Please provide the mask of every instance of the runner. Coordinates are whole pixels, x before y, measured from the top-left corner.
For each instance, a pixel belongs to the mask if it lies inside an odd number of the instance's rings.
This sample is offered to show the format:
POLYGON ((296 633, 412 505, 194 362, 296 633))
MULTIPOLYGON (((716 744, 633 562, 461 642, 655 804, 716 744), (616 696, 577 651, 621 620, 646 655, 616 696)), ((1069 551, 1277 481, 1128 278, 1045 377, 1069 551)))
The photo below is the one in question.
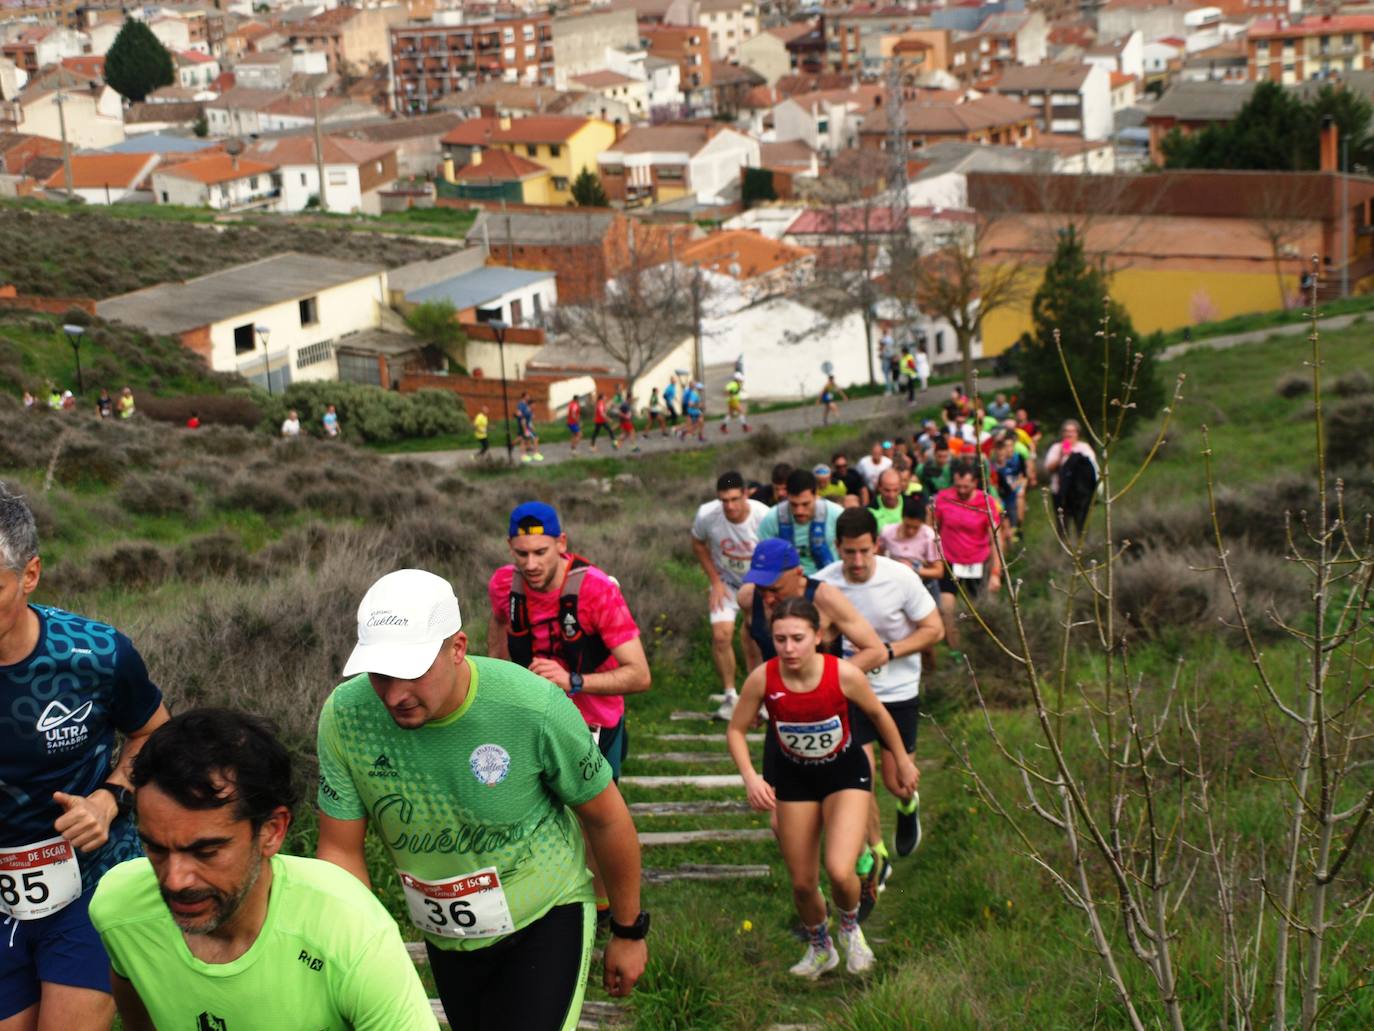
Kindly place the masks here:
POLYGON ((648 404, 648 422, 646 426, 646 433, 651 433, 656 425, 664 438, 670 434, 663 413, 663 402, 660 398, 658 388, 652 388, 648 404))
POLYGON ((742 371, 736 371, 724 389, 727 400, 727 413, 721 424, 721 433, 728 433, 728 425, 731 420, 738 418, 741 423, 743 432, 748 433, 750 429, 744 403, 744 397, 743 384, 744 376, 742 371))
POLYGON ((773 507, 760 524, 759 538, 780 538, 793 544, 800 556, 804 571, 809 575, 835 559, 835 523, 843 508, 833 502, 816 498, 816 477, 807 469, 794 469, 788 476, 786 483, 787 500, 773 507))
POLYGON ((322 417, 322 427, 326 438, 330 439, 337 438, 340 433, 339 419, 335 405, 331 404, 327 406, 326 411, 322 417))
POLYGON ((569 402, 566 414, 566 424, 570 437, 570 451, 575 453, 581 440, 582 435, 581 430, 582 406, 579 396, 575 394, 569 402))
POLYGON ((563 689, 510 663, 468 655, 457 598, 448 582, 426 571, 402 570, 384 576, 369 589, 358 610, 358 643, 343 670, 348 677, 326 700, 319 723, 319 858, 334 862, 370 886, 364 850, 368 822, 373 820, 401 881, 411 921, 424 930, 435 986, 454 1031, 547 1031, 577 1027, 595 928, 594 909, 579 823, 605 876, 612 901, 612 937, 605 950, 603 983, 611 996, 627 996, 645 967, 648 915, 640 912, 640 854, 635 828, 603 757, 563 689))
POLYGON ((679 415, 676 405, 679 391, 677 376, 671 376, 663 394, 664 401, 667 411, 670 426, 677 427, 679 415))
MULTIPOLYGON (((712 657, 725 697, 715 715, 719 720, 729 720, 737 700, 734 640, 739 607, 736 598, 759 538, 759 525, 769 510, 767 506, 746 497, 743 477, 737 471, 729 471, 719 477, 716 484, 717 500, 704 503, 698 508, 691 530, 691 546, 710 584, 708 605, 712 639, 712 657)), ((753 639, 746 634, 743 643, 747 668, 753 670, 762 661, 753 639)))
POLYGON ((769 483, 757 486, 751 493, 751 499, 760 502, 769 507, 784 501, 786 497, 786 481, 792 470, 792 466, 784 461, 774 465, 771 470, 769 483))
MULTIPOLYGON (((897 726, 908 757, 914 761, 918 719, 918 700, 922 667, 920 654, 944 638, 944 632, 939 610, 916 573, 907 565, 878 555, 879 529, 871 510, 852 509, 841 515, 837 529, 841 559, 817 574, 817 580, 837 586, 884 643, 887 663, 869 673, 869 685, 897 726)), ((920 843, 919 795, 905 795, 896 779, 900 760, 884 745, 881 765, 885 785, 898 801, 895 846, 898 856, 910 855, 920 843)), ((882 837, 879 811, 875 794, 869 815, 868 844, 879 860, 874 876, 880 889, 891 869, 882 837)), ((874 757, 873 742, 879 738, 876 727, 860 712, 851 716, 851 729, 857 744, 862 745, 872 765, 874 757)))
POLYGON ((990 467, 995 475, 999 499, 1006 514, 1006 522, 1011 528, 1011 536, 1013 540, 1019 539, 1025 513, 1025 495, 1027 484, 1027 462, 1017 450, 1018 442, 1013 431, 1003 430, 998 438, 991 458, 990 467))
POLYGON ((960 658, 955 603, 960 587, 970 599, 977 596, 985 580, 990 593, 996 593, 1000 589, 1001 569, 997 549, 993 547, 993 538, 1002 519, 1001 502, 979 489, 977 469, 971 461, 962 459, 951 465, 952 486, 940 491, 935 497, 931 520, 948 567, 945 578, 941 580, 939 604, 945 621, 946 637, 954 657, 960 658))
POLYGON ((597 451, 597 441, 603 431, 609 436, 613 447, 618 450, 620 445, 610 424, 607 411, 607 400, 603 392, 597 392, 594 408, 594 429, 590 444, 590 450, 597 451))
POLYGON ((545 458, 539 450, 539 440, 534 427, 534 415, 528 392, 522 392, 517 407, 517 426, 522 454, 521 461, 527 463, 531 461, 542 462, 545 458))
POLYGON ((828 425, 832 416, 838 417, 840 413, 836 400, 836 396, 847 402, 848 398, 844 391, 838 386, 832 375, 828 375, 827 380, 820 394, 817 402, 823 409, 823 425, 828 425))
POLYGON ((810 937, 806 953, 789 972, 812 980, 837 966, 840 958, 830 938, 826 906, 818 887, 822 829, 825 835, 824 863, 839 919, 838 937, 850 973, 863 973, 871 968, 875 959, 859 926, 860 882, 854 868, 863 846, 866 816, 872 792, 872 770, 850 732, 851 709, 859 710, 874 724, 883 742, 898 759, 894 780, 909 798, 918 783, 918 772, 905 753, 899 731, 857 667, 817 651, 821 638, 821 617, 815 605, 803 598, 778 602, 769 623, 777 656, 749 675, 727 733, 729 751, 744 779, 748 799, 755 809, 776 812, 776 834, 792 880, 794 903, 810 937), (769 712, 768 738, 777 744, 772 781, 754 771, 745 735, 763 705, 766 693, 769 712))
POLYGON ((150 857, 121 863, 102 878, 89 911, 110 955, 115 996, 125 1031, 151 1031, 155 1028, 345 1027, 357 1031, 433 1031, 438 1024, 392 916, 358 880, 329 862, 280 854, 298 798, 288 753, 263 719, 221 709, 198 709, 180 714, 151 735, 131 769, 138 803, 138 829, 150 857))
POLYGON ((640 449, 637 438, 637 432, 633 419, 633 397, 626 391, 621 397, 617 406, 622 442, 627 441, 632 444, 632 451, 639 453, 640 449))
MULTIPOLYGON (((651 677, 639 630, 616 581, 585 559, 570 552, 556 511, 545 503, 533 501, 519 505, 510 515, 508 543, 514 562, 495 571, 488 584, 490 611, 486 648, 492 657, 510 660, 549 680, 572 697, 609 764, 613 779, 618 781, 628 745, 624 696, 649 690, 651 677)), ((598 909, 604 919, 609 910, 609 899, 593 865, 598 909)))
POLYGON ((876 494, 879 476, 893 465, 891 455, 894 443, 890 440, 880 440, 873 443, 870 454, 860 459, 856 465, 857 470, 863 477, 871 496, 876 494))
POLYGON ((902 385, 906 394, 908 407, 913 407, 915 403, 915 393, 918 383, 918 377, 917 362, 908 346, 903 345, 901 352, 900 366, 902 385))
POLYGON ((818 497, 843 505, 844 498, 848 495, 846 485, 841 481, 833 480, 831 467, 824 464, 817 464, 812 470, 817 482, 817 493, 818 497))
POLYGON ((87 913, 99 877, 118 862, 141 854, 136 833, 130 819, 129 767, 150 733, 168 719, 160 691, 150 680, 142 659, 129 639, 108 625, 61 610, 28 604, 42 571, 37 530, 27 502, 0 482, 0 697, 4 698, 5 728, 0 734, 0 941, 0 1026, 17 1031, 40 1028, 100 1031, 110 1028, 114 1015, 108 959, 87 913), (117 735, 125 737, 118 764, 113 763, 117 735))
POLYGON ((473 421, 475 437, 479 443, 479 449, 474 457, 479 460, 489 455, 489 413, 488 406, 483 404, 473 421))
POLYGON ((684 409, 689 422, 686 432, 689 436, 695 433, 699 442, 705 442, 704 425, 705 408, 704 393, 704 383, 696 382, 685 391, 683 399, 684 409))
POLYGON ((866 506, 871 495, 863 475, 856 469, 851 467, 847 456, 842 452, 836 452, 832 455, 831 464, 832 474, 836 482, 844 482, 846 495, 843 501, 844 507, 866 506))
MULTIPOLYGON (((877 481, 877 497, 873 506, 868 509, 874 516, 880 529, 899 523, 902 517, 902 478, 894 464, 880 474, 877 481)), ((904 457, 898 460, 905 462, 904 457)))

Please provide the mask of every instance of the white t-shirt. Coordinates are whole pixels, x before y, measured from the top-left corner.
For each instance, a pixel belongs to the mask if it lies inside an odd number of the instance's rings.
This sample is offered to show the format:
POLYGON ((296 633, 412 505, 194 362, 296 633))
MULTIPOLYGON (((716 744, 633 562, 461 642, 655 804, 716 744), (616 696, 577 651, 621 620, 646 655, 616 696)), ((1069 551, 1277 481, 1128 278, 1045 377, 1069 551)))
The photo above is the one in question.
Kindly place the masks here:
MULTIPOLYGON (((845 579, 842 562, 836 561, 815 574, 817 579, 838 587, 875 631, 882 642, 891 643, 909 636, 921 620, 936 610, 936 604, 914 570, 900 562, 877 555, 875 572, 866 583, 853 583, 845 579)), ((903 655, 869 673, 869 682, 876 696, 885 703, 909 700, 919 695, 921 660, 919 654, 903 655)), ((847 637, 843 641, 844 657, 851 658, 857 651, 847 637)))
POLYGON ((712 561, 723 581, 736 590, 742 585, 742 577, 749 569, 753 552, 759 538, 758 528, 770 508, 759 501, 748 500, 749 514, 742 523, 732 523, 726 518, 721 501, 716 500, 701 504, 694 519, 691 532, 693 538, 709 545, 712 561))
POLYGON ((876 491, 878 480, 882 473, 893 466, 893 461, 884 455, 876 463, 870 455, 866 455, 856 463, 856 468, 864 478, 870 491, 876 491))
POLYGON ((282 424, 281 433, 283 437, 293 437, 300 435, 300 423, 298 419, 287 418, 282 424))

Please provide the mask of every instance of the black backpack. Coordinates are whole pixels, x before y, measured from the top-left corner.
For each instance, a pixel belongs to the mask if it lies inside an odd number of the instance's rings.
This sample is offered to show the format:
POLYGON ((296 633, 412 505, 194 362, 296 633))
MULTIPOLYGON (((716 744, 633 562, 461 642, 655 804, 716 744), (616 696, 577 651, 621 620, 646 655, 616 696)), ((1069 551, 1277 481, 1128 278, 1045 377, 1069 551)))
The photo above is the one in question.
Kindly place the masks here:
POLYGON ((1071 521, 1081 529, 1088 513, 1097 484, 1097 471, 1091 460, 1081 453, 1073 452, 1064 461, 1058 469, 1059 489, 1055 499, 1056 507, 1064 512, 1066 521, 1071 521))

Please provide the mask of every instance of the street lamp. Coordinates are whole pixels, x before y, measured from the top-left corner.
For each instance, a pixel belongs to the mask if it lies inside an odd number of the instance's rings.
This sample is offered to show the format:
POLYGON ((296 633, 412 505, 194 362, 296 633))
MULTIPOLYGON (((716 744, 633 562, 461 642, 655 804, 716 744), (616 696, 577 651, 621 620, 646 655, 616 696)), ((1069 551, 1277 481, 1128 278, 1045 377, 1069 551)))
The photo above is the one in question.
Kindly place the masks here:
POLYGON ((504 340, 505 332, 509 327, 507 323, 500 319, 490 320, 487 324, 497 336, 500 364, 506 445, 508 457, 508 464, 513 464, 513 447, 511 433, 506 370, 504 358, 504 340))
POLYGON ((77 393, 84 395, 84 383, 80 360, 80 348, 81 338, 84 332, 84 326, 72 324, 64 324, 63 329, 74 352, 76 368, 77 384, 77 393))
POLYGON ((264 349, 264 369, 266 382, 266 386, 270 396, 273 395, 270 366, 270 356, 268 350, 268 345, 270 334, 270 327, 263 325, 256 325, 255 330, 261 342, 264 349))

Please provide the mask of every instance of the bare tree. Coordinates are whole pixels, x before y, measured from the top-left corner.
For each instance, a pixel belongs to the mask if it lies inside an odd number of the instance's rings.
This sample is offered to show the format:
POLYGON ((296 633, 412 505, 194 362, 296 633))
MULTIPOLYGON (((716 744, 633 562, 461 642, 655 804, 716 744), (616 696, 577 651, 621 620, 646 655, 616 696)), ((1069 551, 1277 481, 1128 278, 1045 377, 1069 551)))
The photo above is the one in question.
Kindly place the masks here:
POLYGON ((1294 174, 1273 173, 1265 175, 1258 189, 1254 191, 1250 219, 1252 232, 1269 247, 1281 308, 1289 308, 1289 291, 1285 284, 1284 270, 1286 261, 1296 264, 1300 256, 1299 246, 1314 229, 1314 221, 1319 225, 1320 213, 1314 213, 1312 192, 1307 186, 1307 177, 1294 174))

